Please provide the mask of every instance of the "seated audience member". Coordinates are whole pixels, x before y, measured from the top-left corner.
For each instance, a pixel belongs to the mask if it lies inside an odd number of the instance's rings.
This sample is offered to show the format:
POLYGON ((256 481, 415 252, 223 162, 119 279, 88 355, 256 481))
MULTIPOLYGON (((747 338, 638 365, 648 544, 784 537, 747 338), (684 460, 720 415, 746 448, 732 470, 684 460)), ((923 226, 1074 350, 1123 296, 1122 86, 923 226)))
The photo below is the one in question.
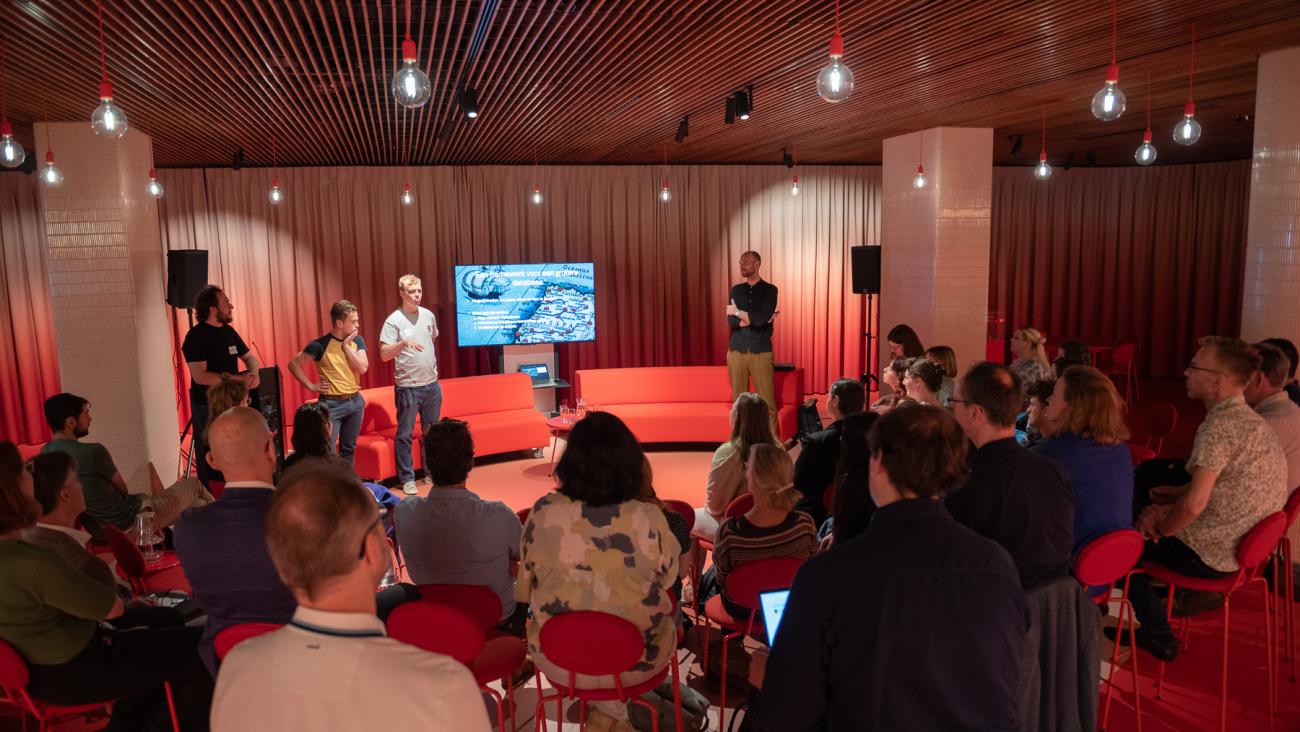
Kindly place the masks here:
POLYGON ((909 326, 905 324, 900 324, 893 327, 886 336, 888 350, 891 358, 922 358, 925 354, 925 350, 916 332, 909 326))
POLYGON ((1059 352, 1059 356, 1067 359, 1074 365, 1092 365, 1092 360, 1091 349, 1085 341, 1075 338, 1063 341, 1060 345, 1059 352))
POLYGON ((1100 371, 1088 366, 1073 366, 1056 382, 1047 408, 1048 438, 1033 448, 1034 452, 1052 459, 1065 469, 1076 501, 1073 534, 1073 546, 1075 553, 1089 541, 1104 533, 1132 527, 1133 465, 1126 443, 1129 435, 1123 416, 1123 402, 1111 380, 1100 371))
POLYGON ((879 414, 883 414, 909 400, 904 383, 904 378, 913 359, 902 357, 894 359, 882 372, 882 380, 886 386, 890 387, 890 393, 877 399, 870 407, 871 411, 879 414))
POLYGON ((970 457, 970 473, 964 485, 946 497, 947 509, 957 521, 1002 545, 1015 561, 1024 587, 1028 591, 1071 571, 1075 498, 1064 470, 1052 460, 1020 447, 1014 437, 1014 421, 1021 402, 1022 389, 1014 372, 999 364, 983 362, 973 367, 959 380, 952 400, 954 415, 975 448, 970 457))
MULTIPOLYGON (((876 507, 869 490, 869 461, 868 436, 879 415, 868 412, 850 416, 844 420, 840 460, 836 468, 836 486, 830 531, 832 537, 831 546, 839 546, 855 538, 866 530, 876 507)), ((819 532, 824 537, 825 531, 824 525, 819 532)))
POLYGON ((737 567, 757 560, 778 557, 802 559, 812 555, 817 549, 816 526, 806 513, 792 510, 798 498, 793 481, 794 469, 787 452, 761 444, 755 447, 748 462, 746 471, 750 492, 754 497, 754 506, 743 515, 726 519, 720 527, 713 555, 713 565, 702 580, 700 604, 713 595, 722 594, 724 607, 735 617, 748 617, 753 609, 736 604, 726 593, 726 577, 737 567))
POLYGON ((1087 361, 1072 358, 1065 356, 1058 356, 1052 363, 1053 380, 1059 379, 1068 368, 1079 365, 1088 365, 1087 361))
POLYGON ((174 528, 174 546, 197 601, 208 616, 199 649, 205 663, 215 675, 218 665, 213 645, 216 635, 228 626, 250 622, 285 624, 292 618, 297 602, 277 573, 266 546, 265 519, 276 487, 272 484, 276 463, 272 436, 262 415, 250 407, 236 407, 216 415, 205 430, 209 448, 205 456, 211 467, 226 475, 226 487, 220 499, 210 505, 185 512, 174 528))
POLYGON ((1290 364, 1288 369, 1284 390, 1292 401, 1300 406, 1300 381, 1296 379, 1297 367, 1300 363, 1300 353, 1294 343, 1284 338, 1269 338, 1261 342, 1278 348, 1285 354, 1290 364))
POLYGON ((182 730, 207 730, 212 682, 196 651, 200 629, 183 627, 138 628, 123 632, 101 623, 121 618, 126 606, 116 590, 75 567, 57 554, 23 540, 23 533, 33 528, 42 511, 34 496, 33 480, 12 443, 0 443, 0 577, 0 637, 12 645, 27 662, 30 676, 26 689, 33 698, 57 704, 76 705, 114 700, 109 729, 172 729, 162 684, 171 682, 177 714, 182 730))
POLYGON ((955 353, 950 346, 939 345, 931 347, 925 352, 925 358, 941 368, 944 374, 942 385, 938 392, 939 401, 941 406, 949 406, 948 402, 955 387, 955 379, 958 374, 958 370, 955 353))
POLYGON ((1052 378, 1052 364, 1047 360, 1045 348, 1046 337, 1032 326, 1015 330, 1010 342, 1010 349, 1015 358, 1009 368, 1017 377, 1022 389, 1020 409, 1027 404, 1029 386, 1036 381, 1052 378))
MULTIPOLYGON (((329 406, 322 401, 303 403, 295 412, 293 434, 291 440, 292 454, 285 460, 284 467, 286 471, 301 461, 309 458, 330 459, 338 459, 332 434, 332 427, 329 406)), ((391 512, 401 500, 382 486, 371 482, 362 482, 384 509, 391 512)), ((348 469, 353 469, 352 463, 347 463, 348 469)), ((389 531, 390 538, 394 538, 394 532, 389 531)))
POLYGON ((250 396, 247 386, 241 381, 226 378, 207 388, 207 398, 209 409, 209 414, 214 417, 236 406, 250 406, 250 396))
POLYGON ((686 606, 693 598, 683 598, 683 578, 689 577, 692 564, 691 550, 692 544, 690 530, 686 518, 659 499, 654 488, 653 470, 648 457, 643 464, 643 482, 637 499, 660 508, 671 531, 679 546, 679 566, 678 577, 672 587, 672 591, 679 601, 679 606, 686 606))
POLYGON ((907 396, 919 403, 937 406, 944 406, 939 399, 938 393, 942 386, 944 376, 942 369, 930 361, 923 359, 913 359, 909 366, 903 381, 907 396))
POLYGON ((1281 349, 1267 342, 1254 345, 1261 358, 1261 368, 1252 376, 1243 393, 1246 402, 1272 427, 1278 438, 1287 462, 1287 488, 1289 492, 1300 486, 1300 407, 1290 400, 1284 389, 1288 373, 1292 368, 1286 355, 1281 349))
POLYGON ((833 421, 828 427, 805 437, 801 451, 794 465, 794 487, 801 496, 794 510, 804 512, 811 517, 815 526, 820 526, 827 516, 823 501, 825 492, 835 479, 835 469, 840 457, 842 424, 846 417, 863 412, 866 395, 861 383, 853 379, 839 379, 831 384, 827 394, 826 408, 833 421))
POLYGON ((238 644, 223 661, 212 710, 212 728, 220 732, 255 730, 465 730, 485 732, 491 728, 477 683, 465 666, 449 658, 386 637, 384 622, 376 617, 375 588, 391 567, 391 556, 374 499, 353 473, 327 461, 306 461, 282 476, 265 517, 266 545, 282 581, 291 589, 298 605, 288 626, 238 644), (401 693, 391 693, 394 673, 401 676, 401 693))
MULTIPOLYGON (((1264 418, 1249 408, 1243 397, 1244 388, 1260 366, 1260 355, 1240 339, 1210 336, 1200 339, 1200 347, 1185 370, 1188 396, 1206 403, 1207 415, 1196 434, 1186 466, 1192 480, 1184 486, 1158 486, 1151 491, 1154 504, 1144 508, 1135 526, 1147 538, 1142 561, 1157 563, 1193 577, 1221 578, 1237 570, 1236 551, 1240 539, 1263 518, 1282 509, 1287 496, 1286 460, 1277 437, 1264 418)), ((1180 645, 1168 623, 1161 598, 1145 573, 1133 576, 1128 593, 1138 620, 1137 645, 1165 661, 1175 659, 1180 645)))
MULTIPOLYGON (((644 453, 627 426, 613 414, 596 411, 574 425, 567 446, 555 468, 558 489, 536 501, 524 528, 515 598, 530 605, 534 622, 528 625, 528 647, 536 667, 552 679, 569 679, 569 671, 558 668, 541 652, 539 632, 552 617, 572 611, 591 610, 617 615, 632 623, 645 638, 645 651, 630 671, 620 675, 625 688, 653 678, 669 664, 677 645, 674 608, 668 592, 678 575, 678 550, 661 509, 637 499, 644 483, 644 453)), ((625 704, 615 701, 599 701, 589 704, 588 725, 603 724, 615 730, 629 730, 625 704)), ((610 686, 610 678, 576 674, 576 687, 610 686)), ((766 405, 757 398, 763 426, 767 430, 766 405)))
POLYGON ((730 411, 731 435, 729 440, 718 447, 713 456, 707 480, 706 507, 696 509, 696 523, 691 533, 710 541, 715 539, 719 522, 729 504, 746 490, 745 465, 753 446, 759 444, 778 444, 771 431, 766 404, 759 395, 750 392, 739 395, 730 411))
POLYGON ((516 514, 502 502, 484 500, 466 488, 467 479, 473 467, 474 445, 469 427, 464 421, 445 418, 426 427, 423 441, 432 488, 426 497, 407 497, 395 508, 394 515, 399 543, 409 576, 415 584, 463 584, 490 587, 501 600, 500 630, 522 636, 526 617, 526 605, 516 603, 511 565, 518 560, 522 527, 516 514))
POLYGON ((752 729, 775 732, 851 729, 910 730, 1019 730, 1020 663, 1026 646, 1027 602, 1014 565, 1004 549, 951 519, 940 497, 963 481, 967 440, 947 410, 926 405, 892 411, 878 420, 870 433, 870 492, 878 508, 860 538, 807 561, 796 576, 769 659, 756 671, 761 688, 753 694, 746 721, 752 729))
POLYGON ((1056 380, 1040 380, 1033 383, 1029 391, 1029 400, 1026 423, 1026 431, 1029 447, 1042 441, 1044 435, 1051 433, 1050 423, 1047 417, 1048 407, 1052 400, 1052 395, 1056 385, 1056 380))
POLYGON ((156 478, 150 496, 131 493, 107 449, 100 443, 81 441, 89 432, 91 420, 89 400, 65 392, 46 399, 44 406, 45 415, 54 437, 42 450, 42 454, 58 450, 71 455, 76 464, 86 503, 87 528, 98 538, 102 538, 100 527, 111 525, 128 532, 133 529, 136 515, 143 510, 153 510, 156 528, 160 529, 170 526, 183 511, 193 506, 209 503, 214 499, 197 478, 185 478, 165 489, 156 478))

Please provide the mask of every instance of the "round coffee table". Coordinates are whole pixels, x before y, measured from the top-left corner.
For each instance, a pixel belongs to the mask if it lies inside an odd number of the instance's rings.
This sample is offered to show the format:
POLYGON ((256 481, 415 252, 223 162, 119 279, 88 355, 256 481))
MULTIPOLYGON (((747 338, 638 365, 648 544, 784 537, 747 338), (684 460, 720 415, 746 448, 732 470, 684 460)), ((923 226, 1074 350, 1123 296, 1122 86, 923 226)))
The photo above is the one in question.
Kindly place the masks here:
POLYGON ((562 438, 567 440, 569 434, 577 420, 570 417, 561 417, 558 416, 547 419, 547 425, 551 433, 553 440, 550 463, 550 473, 547 475, 553 475, 555 459, 558 446, 558 440, 562 438))

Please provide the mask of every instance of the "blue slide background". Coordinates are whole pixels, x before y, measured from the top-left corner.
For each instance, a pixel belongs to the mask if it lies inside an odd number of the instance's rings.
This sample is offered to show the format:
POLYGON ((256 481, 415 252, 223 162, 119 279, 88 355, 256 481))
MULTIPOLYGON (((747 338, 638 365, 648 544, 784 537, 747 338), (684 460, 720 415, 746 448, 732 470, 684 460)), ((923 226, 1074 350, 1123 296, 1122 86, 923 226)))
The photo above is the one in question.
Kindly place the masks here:
POLYGON ((596 330, 594 278, 594 264, 589 262, 497 265, 459 265, 455 267, 456 309, 458 343, 461 347, 594 341, 596 330))

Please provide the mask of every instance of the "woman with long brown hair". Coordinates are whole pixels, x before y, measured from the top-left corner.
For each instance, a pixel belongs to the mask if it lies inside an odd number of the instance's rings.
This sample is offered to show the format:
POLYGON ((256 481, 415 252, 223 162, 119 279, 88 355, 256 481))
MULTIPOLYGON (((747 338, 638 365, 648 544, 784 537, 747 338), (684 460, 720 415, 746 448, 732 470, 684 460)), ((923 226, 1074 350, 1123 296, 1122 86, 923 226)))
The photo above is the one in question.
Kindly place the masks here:
POLYGON ((780 446, 771 430, 766 404, 757 393, 747 392, 736 398, 730 414, 732 430, 730 439, 718 447, 712 459, 707 481, 706 506, 696 509, 696 523, 691 533, 712 542, 716 537, 718 525, 728 505, 737 497, 746 491, 745 466, 755 445, 765 444, 780 446))

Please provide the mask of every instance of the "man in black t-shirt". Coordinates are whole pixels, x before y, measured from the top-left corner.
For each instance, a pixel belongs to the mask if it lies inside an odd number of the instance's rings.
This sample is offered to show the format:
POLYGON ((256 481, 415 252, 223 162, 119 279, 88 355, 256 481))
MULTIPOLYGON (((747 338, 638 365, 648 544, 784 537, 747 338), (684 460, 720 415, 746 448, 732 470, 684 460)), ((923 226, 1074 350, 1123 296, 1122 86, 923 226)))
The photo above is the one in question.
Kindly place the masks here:
POLYGON ((216 474, 204 459, 207 451, 204 432, 209 419, 207 397, 207 388, 227 378, 243 382, 250 391, 258 387, 259 381, 259 363, 232 326, 233 303, 219 286, 208 284, 196 295, 195 306, 198 323, 190 329, 183 342, 182 351, 191 374, 190 401, 192 417, 193 450, 199 478, 206 485, 216 474), (247 369, 242 373, 236 373, 241 359, 247 369))

